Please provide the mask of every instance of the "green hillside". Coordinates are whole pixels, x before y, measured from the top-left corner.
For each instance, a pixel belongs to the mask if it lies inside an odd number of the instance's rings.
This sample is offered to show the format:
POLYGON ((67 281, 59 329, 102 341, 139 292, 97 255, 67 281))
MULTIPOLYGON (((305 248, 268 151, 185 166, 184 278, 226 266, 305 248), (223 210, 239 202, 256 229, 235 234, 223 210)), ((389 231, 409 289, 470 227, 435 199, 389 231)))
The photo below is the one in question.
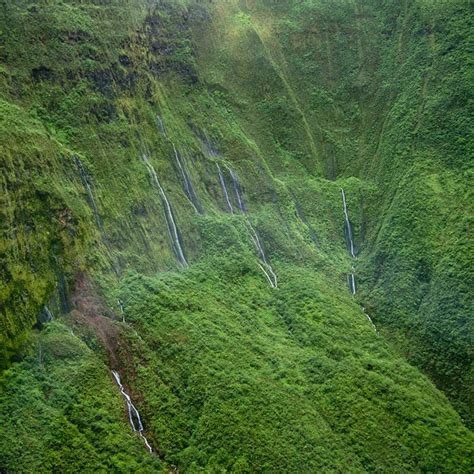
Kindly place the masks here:
POLYGON ((474 467, 474 333, 473 302, 474 272, 472 175, 472 5, 464 1, 288 0, 174 0, 5 0, 1 2, 0 27, 0 472, 472 472, 474 467), (111 370, 117 371, 134 408, 120 391, 111 370))

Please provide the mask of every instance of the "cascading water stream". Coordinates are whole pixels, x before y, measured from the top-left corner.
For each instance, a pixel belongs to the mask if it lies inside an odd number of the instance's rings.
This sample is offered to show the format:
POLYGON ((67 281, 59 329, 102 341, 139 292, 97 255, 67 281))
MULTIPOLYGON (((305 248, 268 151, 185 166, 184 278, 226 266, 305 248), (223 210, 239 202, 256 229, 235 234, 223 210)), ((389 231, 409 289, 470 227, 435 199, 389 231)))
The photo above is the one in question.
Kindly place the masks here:
POLYGON ((259 237, 256 231, 249 221, 247 221, 249 227, 251 238, 257 250, 260 260, 261 258, 262 264, 260 267, 265 274, 272 288, 277 288, 278 284, 277 277, 273 270, 271 266, 268 262, 262 245, 260 241, 259 237))
POLYGON ((159 114, 157 114, 156 117, 160 130, 163 135, 163 136, 167 138, 167 134, 165 126, 163 121, 159 114))
POLYGON ((233 207, 230 200, 225 181, 223 174, 220 167, 218 163, 216 163, 217 168, 220 182, 222 190, 224 194, 225 199, 228 210, 233 214, 233 207))
POLYGON ((242 197, 241 192, 240 184, 236 175, 232 169, 228 167, 227 168, 231 176, 233 185, 234 191, 236 195, 239 208, 242 213, 246 214, 247 211, 242 197))
POLYGON ((46 322, 50 322, 54 320, 54 316, 52 312, 49 310, 48 306, 44 306, 43 309, 43 311, 46 316, 46 322))
POLYGON ((143 425, 140 416, 139 412, 133 404, 130 397, 126 392, 121 382, 120 376, 117 371, 113 370, 112 371, 113 376, 119 388, 121 393, 125 400, 127 404, 128 415, 130 424, 134 432, 138 432, 139 435, 143 440, 147 449, 148 449, 151 454, 153 450, 147 439, 143 433, 144 431, 143 425))
MULTIPOLYGON (((232 169, 226 166, 232 179, 233 187, 237 200, 239 209, 246 217, 246 221, 251 239, 257 251, 258 256, 261 262, 259 266, 268 280, 272 288, 277 288, 278 282, 276 274, 268 261, 263 247, 257 232, 247 217, 247 212, 241 191, 241 187, 236 174, 232 169)), ((225 181, 218 165, 219 174, 225 188, 225 181)), ((225 192, 227 199, 228 197, 227 191, 225 192)))
POLYGON ((355 295, 356 293, 356 284, 354 272, 354 267, 352 267, 352 273, 348 275, 348 285, 352 294, 355 295))
POLYGON ((184 254, 175 220, 173 214, 171 206, 163 189, 158 179, 158 177, 154 168, 145 154, 143 154, 143 160, 148 170, 150 176, 154 184, 159 191, 165 211, 165 215, 168 226, 169 233, 173 243, 173 248, 178 259, 183 266, 187 268, 188 264, 184 254))
POLYGON ((186 168, 185 164, 182 159, 173 142, 173 148, 176 162, 181 175, 183 181, 184 189, 186 195, 193 206, 197 214, 203 214, 202 207, 199 201, 195 190, 186 168))
POLYGON ((376 327, 368 313, 366 312, 365 307, 362 307, 362 311, 363 311, 368 320, 371 324, 375 332, 377 332, 377 331, 376 327))
POLYGON ((343 189, 341 187, 341 191, 343 202, 343 207, 345 219, 345 231, 346 239, 349 245, 348 246, 349 251, 352 258, 355 258, 354 246, 353 237, 352 227, 349 220, 348 212, 345 193, 343 189))
MULTIPOLYGON (((352 227, 349 219, 346 198, 344 190, 341 187, 341 193, 343 202, 344 220, 345 218, 344 230, 347 246, 350 254, 353 259, 355 259, 354 245, 352 227)), ((355 295, 357 291, 355 277, 354 268, 352 265, 352 273, 348 277, 348 282, 349 288, 352 294, 355 295)))
MULTIPOLYGON (((348 211, 345 193, 341 187, 341 193, 343 202, 343 206, 345 222, 345 228, 344 226, 346 240, 348 249, 351 256, 354 260, 356 257, 355 252, 355 248, 353 238, 353 233, 348 214, 348 211)), ((357 288, 356 286, 355 269, 352 265, 351 272, 348 276, 348 285, 352 295, 356 295, 357 288)), ((376 333, 377 329, 369 315, 367 313, 364 307, 362 307, 363 312, 373 327, 376 333)))
POLYGON ((125 322, 125 314, 124 307, 123 303, 121 299, 118 299, 117 302, 118 305, 122 316, 122 322, 126 323, 125 322))

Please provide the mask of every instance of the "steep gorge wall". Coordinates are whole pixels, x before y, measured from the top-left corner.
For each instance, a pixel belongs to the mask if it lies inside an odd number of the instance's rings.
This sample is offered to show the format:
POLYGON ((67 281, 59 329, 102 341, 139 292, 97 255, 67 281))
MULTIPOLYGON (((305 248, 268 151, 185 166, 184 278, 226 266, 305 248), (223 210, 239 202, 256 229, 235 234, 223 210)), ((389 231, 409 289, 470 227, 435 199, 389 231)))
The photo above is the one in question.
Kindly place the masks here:
POLYGON ((359 179, 347 183, 358 252, 358 276, 362 301, 386 328, 406 356, 431 376, 450 396, 469 424, 472 403, 474 327, 470 306, 472 299, 472 250, 470 231, 473 212, 468 181, 472 173, 471 106, 472 78, 469 71, 472 21, 470 4, 458 1, 438 2, 408 1, 382 4, 378 2, 279 2, 261 1, 231 2, 214 6, 212 24, 204 23, 198 31, 198 55, 206 83, 232 97, 243 117, 239 123, 261 147, 269 167, 282 181, 300 173, 323 176, 331 180, 351 176, 359 179))
POLYGON ((2 116, 2 251, 2 347, 6 358, 14 353, 45 303, 67 312, 67 299, 78 269, 92 273, 109 288, 130 268, 147 273, 177 268, 160 194, 152 185, 142 155, 148 154, 171 204, 189 262, 233 248, 250 255, 254 252, 245 227, 228 218, 215 162, 231 165, 243 184, 247 201, 271 257, 286 262, 313 262, 320 272, 334 273, 334 282, 342 287, 349 264, 344 251, 339 187, 342 183, 347 190, 359 253, 357 272, 362 302, 395 339, 403 351, 449 393, 465 417, 472 400, 472 326, 468 303, 472 298, 469 253, 469 160, 468 123, 462 111, 469 94, 469 77, 464 68, 468 48, 469 6, 457 1, 440 3, 436 8, 424 1, 383 4, 379 2, 160 2, 151 7, 144 2, 74 3, 49 2, 39 6, 27 1, 2 4, 2 116), (185 193, 173 143, 183 157, 206 215, 199 217, 185 193), (298 218, 298 205, 309 224, 304 226, 298 218), (320 249, 313 248, 312 231, 319 239, 320 249), (82 178, 78 158, 86 172, 82 178))

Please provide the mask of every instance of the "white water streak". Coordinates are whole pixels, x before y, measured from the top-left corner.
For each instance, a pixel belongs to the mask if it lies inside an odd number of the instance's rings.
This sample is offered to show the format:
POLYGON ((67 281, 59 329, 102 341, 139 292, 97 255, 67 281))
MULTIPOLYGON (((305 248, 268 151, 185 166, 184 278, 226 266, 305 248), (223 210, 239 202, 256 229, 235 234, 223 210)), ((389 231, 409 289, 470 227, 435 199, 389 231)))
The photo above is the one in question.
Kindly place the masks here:
POLYGON ((125 315, 123 301, 122 303, 121 299, 118 299, 117 302, 120 309, 120 310, 122 317, 122 322, 126 323, 125 322, 125 315))
POLYGON ((182 177, 184 183, 186 195, 187 195, 191 203, 197 214, 199 214, 199 212, 195 204, 194 204, 192 196, 195 194, 194 190, 187 174, 184 168, 184 164, 182 163, 177 150, 173 142, 172 144, 176 161, 182 177))
POLYGON ((231 176, 235 193, 237 198, 239 208, 241 212, 245 214, 246 213, 246 209, 241 196, 240 191, 240 187, 238 179, 236 175, 232 169, 228 167, 227 168, 231 176))
POLYGON ((362 307, 362 309, 368 320, 371 324, 372 325, 375 332, 377 333, 377 331, 376 327, 368 313, 366 312, 365 307, 362 307))
POLYGON ((343 206, 345 219, 345 223, 347 231, 347 235, 349 239, 350 247, 350 253, 353 258, 355 258, 354 245, 353 240, 352 231, 349 219, 347 207, 346 198, 344 190, 341 187, 341 191, 343 202, 343 206))
POLYGON ((170 204, 164 191, 158 179, 158 177, 154 168, 151 164, 147 156, 143 153, 143 160, 149 172, 151 178, 158 189, 162 198, 163 203, 165 207, 165 211, 168 218, 167 220, 169 233, 174 243, 178 258, 183 266, 186 267, 188 266, 179 238, 177 227, 175 222, 170 204))
POLYGON ((249 227, 250 233, 251 238, 257 250, 260 259, 261 259, 263 266, 259 264, 260 268, 263 270, 269 281, 272 288, 278 288, 278 282, 277 277, 271 266, 268 262, 262 245, 261 244, 259 237, 256 231, 250 222, 251 221, 246 221, 249 227))
POLYGON ((224 194, 227 206, 229 211, 233 214, 233 209, 229 196, 226 186, 224 177, 220 167, 218 163, 216 163, 216 164, 218 171, 219 179, 221 186, 222 190, 224 194))
POLYGON ((54 320, 54 316, 52 312, 51 312, 47 306, 44 306, 43 310, 47 317, 46 322, 50 322, 54 320))
POLYGON ((348 284, 352 295, 355 295, 356 293, 356 284, 355 277, 354 273, 350 273, 352 274, 348 275, 348 284))
POLYGON ((162 119, 158 113, 156 116, 159 127, 162 133, 166 138, 167 136, 167 134, 166 129, 164 125, 164 123, 162 119))
POLYGON ((141 437, 144 441, 145 445, 151 454, 154 451, 143 433, 144 430, 139 413, 135 406, 133 404, 130 397, 126 392, 121 382, 120 376, 117 371, 113 370, 112 369, 112 373, 122 395, 126 401, 127 405, 129 420, 131 427, 134 432, 138 432, 141 437))

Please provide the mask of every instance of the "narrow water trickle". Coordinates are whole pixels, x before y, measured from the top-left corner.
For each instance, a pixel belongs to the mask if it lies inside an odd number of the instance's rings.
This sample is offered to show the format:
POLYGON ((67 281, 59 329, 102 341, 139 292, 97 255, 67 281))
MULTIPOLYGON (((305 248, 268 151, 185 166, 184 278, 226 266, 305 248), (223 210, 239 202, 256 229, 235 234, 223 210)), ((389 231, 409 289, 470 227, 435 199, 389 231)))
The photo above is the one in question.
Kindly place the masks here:
MULTIPOLYGON (((355 255, 352 226, 349 219, 348 211, 345 193, 341 187, 341 193, 343 202, 344 220, 344 230, 346 245, 350 254, 353 259, 356 257, 355 255)), ((354 269, 352 265, 352 273, 348 275, 348 284, 351 294, 356 295, 356 285, 354 269)))
MULTIPOLYGON (((351 256, 354 260, 356 257, 355 252, 355 248, 353 238, 353 230, 349 218, 347 205, 345 193, 341 187, 341 193, 343 202, 344 218, 345 219, 344 232, 346 241, 346 245, 351 256)), ((355 269, 353 265, 351 268, 351 273, 347 277, 348 285, 352 295, 356 294, 357 290, 355 274, 355 269)), ((362 307, 363 312, 373 327, 374 331, 377 332, 377 329, 369 315, 367 313, 364 307, 362 307)))
MULTIPOLYGON (((257 252, 257 254, 260 260, 259 267, 264 273, 272 288, 278 288, 278 280, 276 275, 266 256, 264 249, 259 236, 256 230, 250 221, 247 216, 247 210, 244 201, 241 187, 236 174, 232 169, 226 166, 232 179, 234 192, 237 200, 239 209, 246 217, 246 222, 251 239, 257 252)), ((229 208, 233 214, 233 209, 231 205, 225 184, 224 178, 219 166, 217 165, 221 181, 229 208)))
POLYGON ((243 200, 241 187, 237 177, 235 173, 231 168, 227 167, 231 176, 234 190, 237 200, 239 208, 242 213, 246 214, 247 210, 246 208, 243 200))
POLYGON ((224 176, 218 163, 216 163, 217 168, 219 177, 219 179, 221 186, 225 199, 227 208, 229 212, 233 214, 233 207, 230 200, 225 181, 224 176))
POLYGON ((345 233, 346 241, 348 245, 348 249, 353 259, 355 256, 352 226, 349 219, 347 206, 345 192, 341 187, 341 191, 343 202, 343 206, 345 221, 345 233))
POLYGON ((183 183, 184 191, 189 200, 194 208, 197 214, 202 214, 203 212, 202 206, 197 197, 197 195, 189 175, 184 161, 173 143, 173 147, 175 158, 183 183))
POLYGON ((366 312, 365 307, 362 307, 362 311, 363 311, 368 320, 371 324, 375 332, 377 332, 377 331, 376 327, 368 313, 366 312))
POLYGON ((257 250, 260 259, 262 263, 259 265, 262 270, 266 276, 272 288, 277 288, 278 284, 277 277, 271 266, 268 262, 264 250, 257 232, 248 220, 248 224, 251 238, 257 250))
POLYGON ((158 114, 157 113, 156 117, 160 130, 163 135, 163 136, 167 138, 167 134, 165 126, 163 121, 160 115, 158 114))
MULTIPOLYGON (((354 296, 356 293, 356 286, 355 277, 354 273, 352 273, 348 275, 348 284, 351 292, 354 296)), ((353 268, 352 268, 353 270, 355 269, 353 268)))
POLYGON ((143 433, 144 431, 143 425, 138 411, 131 401, 131 397, 127 394, 121 382, 120 376, 117 371, 113 370, 112 371, 113 376, 119 388, 121 393, 125 400, 127 404, 127 406, 129 421, 133 431, 138 433, 143 440, 146 447, 151 454, 154 451, 143 433))
POLYGON ((174 217, 171 206, 163 189, 158 179, 158 177, 154 168, 145 154, 143 154, 143 159, 153 183, 158 190, 164 207, 166 219, 171 240, 172 240, 172 246, 177 258, 184 267, 189 267, 183 251, 177 226, 174 217))
POLYGON ((54 316, 53 314, 48 307, 48 306, 45 305, 43 308, 43 311, 46 317, 46 322, 50 322, 54 320, 54 316))
POLYGON ((125 314, 124 307, 123 303, 121 299, 118 299, 117 302, 118 305, 121 313, 122 318, 122 322, 125 322, 125 314))

